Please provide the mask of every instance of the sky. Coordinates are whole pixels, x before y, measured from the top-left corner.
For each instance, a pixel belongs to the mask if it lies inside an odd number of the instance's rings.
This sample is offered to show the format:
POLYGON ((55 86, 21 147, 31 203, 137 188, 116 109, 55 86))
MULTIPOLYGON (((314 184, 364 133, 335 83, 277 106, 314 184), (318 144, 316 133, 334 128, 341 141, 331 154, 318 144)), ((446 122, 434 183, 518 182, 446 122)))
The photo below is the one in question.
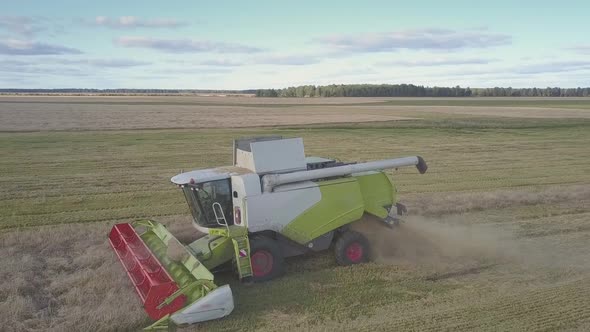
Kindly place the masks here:
POLYGON ((0 0, 0 88, 143 88, 166 89, 236 89, 277 88, 308 84, 318 85, 357 83, 408 83, 430 86, 494 87, 567 87, 590 86, 590 1, 475 1, 278 1, 134 1, 69 1, 16 1, 0 0))

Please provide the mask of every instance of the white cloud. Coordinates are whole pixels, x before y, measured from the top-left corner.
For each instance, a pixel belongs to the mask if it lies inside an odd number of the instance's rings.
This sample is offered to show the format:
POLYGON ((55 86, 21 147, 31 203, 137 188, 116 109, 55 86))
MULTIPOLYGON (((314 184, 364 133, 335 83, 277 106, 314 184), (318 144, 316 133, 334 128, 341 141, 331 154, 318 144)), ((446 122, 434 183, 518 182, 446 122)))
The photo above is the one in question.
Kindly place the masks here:
POLYGON ((590 69, 590 61, 586 60, 571 60, 569 61, 562 61, 546 62, 521 66, 514 68, 514 72, 522 74, 530 74, 566 72, 578 71, 582 70, 586 70, 590 69))
POLYGON ((292 65, 297 66, 313 64, 317 63, 321 61, 320 57, 316 55, 306 54, 296 54, 290 55, 276 54, 263 56, 252 60, 254 64, 282 65, 292 65))
POLYGON ((115 44, 123 47, 136 48, 144 48, 157 50, 162 52, 175 53, 203 53, 207 52, 220 53, 252 53, 262 51, 259 48, 237 43, 218 42, 214 41, 186 39, 170 39, 135 36, 125 36, 114 39, 115 44))
POLYGON ((226 59, 208 59, 210 60, 205 60, 194 63, 197 65, 207 66, 226 67, 235 67, 245 65, 246 63, 242 61, 238 61, 226 59))
POLYGON ((136 60, 132 59, 114 58, 108 59, 53 59, 48 62, 50 62, 62 64, 67 65, 86 65, 95 67, 112 68, 124 68, 142 66, 151 64, 149 62, 136 60))
POLYGON ((483 64, 487 64, 498 60, 493 59, 477 58, 465 58, 463 59, 459 58, 455 59, 449 58, 432 58, 427 60, 400 60, 384 61, 376 63, 379 65, 389 65, 411 67, 424 67, 445 66, 460 65, 483 64))
POLYGON ((328 36, 316 39, 316 42, 336 50, 348 52, 357 52, 361 53, 394 51, 402 49, 422 50, 426 49, 435 50, 453 50, 471 48, 484 48, 509 44, 511 43, 511 36, 507 35, 490 33, 484 30, 478 29, 470 31, 458 31, 447 29, 440 29, 432 28, 430 29, 421 29, 371 33, 352 35, 336 35, 328 36))
POLYGON ((573 50, 581 54, 586 54, 590 55, 590 44, 582 44, 580 45, 575 46, 568 48, 571 50, 573 50))
POLYGON ((253 65, 269 65, 292 66, 300 66, 318 63, 322 60, 320 56, 309 54, 293 54, 289 55, 285 54, 267 54, 248 58, 239 57, 241 58, 239 60, 229 59, 210 59, 192 62, 189 64, 202 66, 225 67, 233 67, 253 65))
POLYGON ((4 40, 0 40, 0 54, 9 55, 46 55, 69 54, 78 54, 83 53, 79 50, 61 45, 50 44, 27 40, 9 39, 4 40))
POLYGON ((102 59, 98 58, 90 59, 66 59, 59 57, 35 57, 35 60, 14 60, 13 58, 5 59, 0 59, 0 72, 5 73, 12 73, 21 75, 28 74, 50 75, 64 77, 70 77, 93 76, 98 72, 105 73, 106 69, 113 68, 118 70, 150 64, 146 62, 129 59, 102 59), (97 71, 96 68, 103 69, 97 71))
POLYGON ((103 16, 96 16, 93 20, 84 22, 91 25, 107 27, 115 29, 123 29, 146 28, 175 28, 187 26, 187 22, 169 18, 162 18, 146 19, 133 16, 123 16, 115 18, 103 16))
POLYGON ((15 34, 28 36, 34 34, 42 29, 39 25, 39 20, 35 18, 31 17, 21 16, 0 16, 0 29, 3 29, 15 34))
POLYGON ((33 36, 43 33, 53 36, 59 35, 66 32, 64 24, 66 19, 60 18, 52 18, 40 16, 14 16, 0 15, 0 32, 4 31, 8 33, 10 37, 8 38, 16 38, 29 39, 33 36))

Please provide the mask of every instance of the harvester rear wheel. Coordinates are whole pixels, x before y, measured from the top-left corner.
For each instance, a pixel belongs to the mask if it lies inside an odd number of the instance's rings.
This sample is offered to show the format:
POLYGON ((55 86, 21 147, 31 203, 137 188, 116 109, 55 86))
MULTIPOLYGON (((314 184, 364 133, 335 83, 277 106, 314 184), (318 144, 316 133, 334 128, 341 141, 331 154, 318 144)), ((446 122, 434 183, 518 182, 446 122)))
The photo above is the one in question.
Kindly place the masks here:
POLYGON ((335 255, 337 263, 344 266, 367 262, 369 259, 370 249, 368 240, 360 233, 353 231, 346 231, 336 240, 335 247, 335 255))
POLYGON ((270 280, 283 274, 284 270, 284 259, 279 244, 274 240, 265 236, 257 235, 250 240, 250 247, 251 263, 253 275, 252 282, 261 282, 270 280))

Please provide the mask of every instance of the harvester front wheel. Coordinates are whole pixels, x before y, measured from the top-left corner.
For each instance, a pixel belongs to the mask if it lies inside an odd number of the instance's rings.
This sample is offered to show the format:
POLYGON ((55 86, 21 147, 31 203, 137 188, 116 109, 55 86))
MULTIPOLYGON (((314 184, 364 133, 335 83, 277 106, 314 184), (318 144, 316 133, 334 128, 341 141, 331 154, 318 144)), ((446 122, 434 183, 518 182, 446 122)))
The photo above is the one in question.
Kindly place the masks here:
POLYGON ((252 281, 257 282, 267 281, 282 275, 284 271, 284 259, 279 244, 274 240, 265 236, 258 235, 252 238, 250 242, 251 263, 253 275, 252 281))
POLYGON ((344 266, 367 262, 369 259, 370 249, 368 240, 360 233, 353 231, 346 231, 336 240, 335 247, 335 255, 337 263, 344 266))

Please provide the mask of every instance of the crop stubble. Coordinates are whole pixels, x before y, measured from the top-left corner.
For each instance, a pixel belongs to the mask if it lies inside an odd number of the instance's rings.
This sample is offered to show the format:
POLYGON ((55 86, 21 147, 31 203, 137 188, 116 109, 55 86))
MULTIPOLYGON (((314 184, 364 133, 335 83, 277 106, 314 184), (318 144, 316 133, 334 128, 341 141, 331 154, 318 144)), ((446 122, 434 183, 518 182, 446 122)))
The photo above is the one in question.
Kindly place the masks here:
MULTIPOLYGON (((221 282, 230 282, 236 296, 237 310, 227 319, 197 325, 196 329, 227 330, 267 330, 290 329, 313 330, 532 330, 583 329, 590 325, 590 253, 586 242, 590 239, 590 207, 589 131, 583 120, 548 122, 521 118, 489 127, 482 118, 452 120, 447 129, 438 129, 424 122, 422 127, 398 125, 373 128, 369 125, 352 128, 333 126, 310 129, 268 129, 51 132, 0 134, 2 157, 0 161, 0 247, 4 255, 0 256, 0 318, 7 330, 98 330, 137 329, 148 323, 130 284, 109 247, 105 235, 112 223, 140 216, 154 217, 168 224, 185 242, 198 235, 192 230, 181 196, 167 180, 179 170, 230 163, 231 137, 273 133, 304 137, 308 154, 333 156, 346 160, 367 160, 420 153, 431 163, 429 173, 421 176, 409 168, 390 173, 398 185, 400 196, 413 214, 399 229, 366 233, 376 245, 377 263, 354 267, 336 267, 331 253, 290 259, 286 276, 274 282, 248 287, 241 286, 232 275, 220 275, 221 282)), ((337 105, 336 114, 354 106, 337 105)), ((284 112, 303 105, 298 105, 280 108, 284 112)))

